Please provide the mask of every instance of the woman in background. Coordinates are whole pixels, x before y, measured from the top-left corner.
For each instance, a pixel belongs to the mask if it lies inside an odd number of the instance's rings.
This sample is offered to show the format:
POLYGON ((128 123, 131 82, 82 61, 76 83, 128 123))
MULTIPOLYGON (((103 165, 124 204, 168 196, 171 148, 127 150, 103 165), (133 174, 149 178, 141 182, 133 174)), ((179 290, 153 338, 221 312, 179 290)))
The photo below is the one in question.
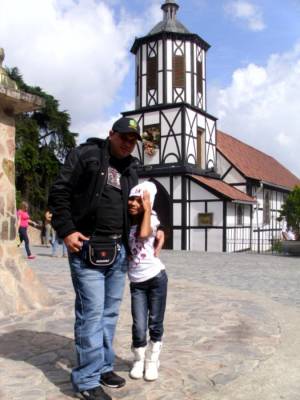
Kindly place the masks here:
POLYGON ((36 257, 31 254, 31 253, 29 245, 29 239, 27 230, 29 225, 29 223, 33 223, 30 219, 30 217, 28 213, 28 203, 24 201, 23 201, 19 210, 17 211, 18 223, 17 228, 18 226, 18 230, 20 241, 20 245, 24 240, 25 244, 25 249, 27 254, 27 258, 29 259, 33 259, 36 257))

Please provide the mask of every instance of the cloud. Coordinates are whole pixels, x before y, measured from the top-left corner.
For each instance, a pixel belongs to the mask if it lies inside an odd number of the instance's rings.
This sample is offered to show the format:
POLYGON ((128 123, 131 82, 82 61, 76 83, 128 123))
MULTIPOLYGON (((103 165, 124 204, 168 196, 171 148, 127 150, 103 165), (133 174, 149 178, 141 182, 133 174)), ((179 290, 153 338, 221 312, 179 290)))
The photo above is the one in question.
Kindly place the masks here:
POLYGON ((249 1, 243 0, 234 0, 229 2, 225 6, 225 11, 229 16, 235 20, 240 20, 246 22, 248 28, 253 31, 261 31, 265 29, 265 25, 262 14, 261 10, 255 5, 249 1))
POLYGON ((147 18, 143 15, 135 15, 128 12, 124 5, 114 1, 84 0, 0 0, 0 46, 6 49, 6 57, 4 64, 11 67, 16 66, 20 69, 26 83, 39 86, 56 97, 60 102, 61 108, 69 111, 72 119, 72 128, 85 136, 99 134, 99 128, 108 125, 104 122, 110 118, 108 109, 113 107, 116 100, 120 101, 118 93, 130 68, 130 60, 134 57, 128 52, 135 37, 146 33, 157 20, 158 14, 156 8, 157 0, 153 1, 147 9, 147 18))
POLYGON ((281 54, 274 54, 270 56, 265 66, 250 64, 245 68, 234 71, 230 85, 224 88, 214 87, 209 90, 209 102, 211 106, 208 111, 219 117, 218 128, 236 137, 274 157, 286 166, 300 177, 300 164, 299 160, 300 148, 300 96, 300 41, 291 51, 281 54))

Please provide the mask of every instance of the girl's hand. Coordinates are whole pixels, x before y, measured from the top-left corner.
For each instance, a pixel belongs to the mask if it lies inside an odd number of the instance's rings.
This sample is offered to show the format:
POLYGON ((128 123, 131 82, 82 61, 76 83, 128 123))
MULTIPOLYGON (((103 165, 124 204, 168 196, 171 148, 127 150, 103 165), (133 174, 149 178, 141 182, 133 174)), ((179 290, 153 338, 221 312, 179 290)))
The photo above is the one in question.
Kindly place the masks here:
POLYGON ((145 190, 143 193, 142 200, 143 207, 145 212, 151 212, 152 210, 152 208, 150 200, 150 194, 149 192, 145 190))

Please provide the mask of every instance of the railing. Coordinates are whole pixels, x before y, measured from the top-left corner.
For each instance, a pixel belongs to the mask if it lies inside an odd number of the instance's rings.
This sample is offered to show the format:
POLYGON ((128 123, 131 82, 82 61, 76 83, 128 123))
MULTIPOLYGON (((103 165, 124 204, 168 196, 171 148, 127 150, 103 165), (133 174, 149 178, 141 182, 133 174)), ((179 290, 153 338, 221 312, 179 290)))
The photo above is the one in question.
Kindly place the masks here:
POLYGON ((264 229, 259 228, 252 230, 250 226, 247 227, 227 228, 226 233, 226 252, 247 252, 266 253, 270 253, 277 252, 278 246, 281 240, 281 229, 275 228, 277 229, 272 228, 264 229))

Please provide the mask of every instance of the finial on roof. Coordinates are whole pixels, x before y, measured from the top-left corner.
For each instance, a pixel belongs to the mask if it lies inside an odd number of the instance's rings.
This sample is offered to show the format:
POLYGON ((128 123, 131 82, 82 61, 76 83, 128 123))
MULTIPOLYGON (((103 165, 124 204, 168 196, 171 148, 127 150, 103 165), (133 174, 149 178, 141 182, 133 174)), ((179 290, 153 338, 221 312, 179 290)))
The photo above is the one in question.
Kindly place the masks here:
POLYGON ((175 0, 165 0, 165 2, 161 7, 164 12, 164 19, 167 20, 175 20, 177 11, 179 8, 179 6, 175 0))

